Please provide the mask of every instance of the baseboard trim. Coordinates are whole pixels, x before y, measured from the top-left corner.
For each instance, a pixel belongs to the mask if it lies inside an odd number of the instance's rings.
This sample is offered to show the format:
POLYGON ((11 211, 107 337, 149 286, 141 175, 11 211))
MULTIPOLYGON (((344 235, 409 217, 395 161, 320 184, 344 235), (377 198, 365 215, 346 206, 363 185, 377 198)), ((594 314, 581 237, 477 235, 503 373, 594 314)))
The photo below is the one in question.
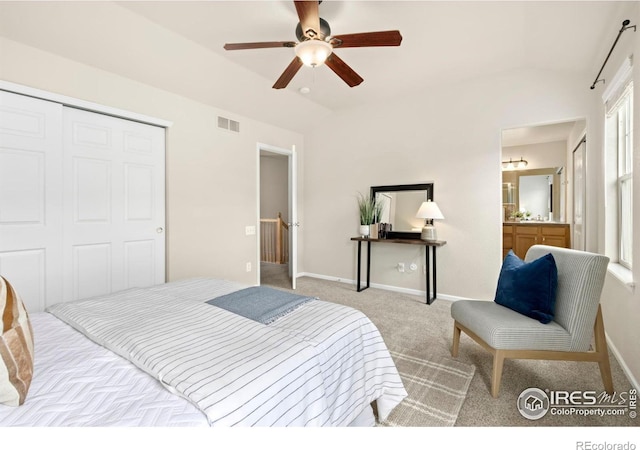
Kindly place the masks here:
POLYGON ((620 365, 625 375, 631 384, 636 390, 636 391, 640 391, 640 385, 627 365, 616 347, 612 342, 605 330, 605 334, 608 347, 620 365))
MULTIPOLYGON (((423 290, 412 289, 389 285, 374 283, 370 283, 370 287, 390 291, 421 297, 425 297, 427 293, 423 290)), ((356 286, 357 282, 356 280, 349 279, 306 272, 298 274, 298 277, 307 276, 307 277, 320 279, 348 284, 356 286)), ((436 298, 439 300, 455 301, 465 299, 462 297, 454 296, 438 293, 436 298)))
MULTIPOLYGON (((640 391, 640 385, 617 349, 605 331, 606 338, 608 347, 620 365, 625 375, 631 384, 636 390, 640 391)), ((397 292, 421 297, 425 297, 425 291, 375 283, 369 285, 374 288, 397 292)), ((347 279, 343 278, 312 273, 306 272, 297 274, 299 278, 303 276, 348 284, 355 286, 357 284, 356 280, 347 279)), ((467 298, 438 293, 437 299, 451 301, 465 300, 467 298)))

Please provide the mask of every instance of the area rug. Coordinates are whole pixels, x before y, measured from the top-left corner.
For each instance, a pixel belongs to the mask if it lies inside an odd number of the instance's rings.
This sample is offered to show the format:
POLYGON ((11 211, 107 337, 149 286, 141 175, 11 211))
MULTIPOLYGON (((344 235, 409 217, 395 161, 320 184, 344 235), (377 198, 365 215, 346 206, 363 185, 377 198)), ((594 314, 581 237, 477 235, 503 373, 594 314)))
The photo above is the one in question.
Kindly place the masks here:
POLYGON ((475 366, 455 361, 448 358, 434 355, 431 359, 423 359, 410 355, 394 351, 390 351, 407 391, 408 395, 379 426, 396 427, 445 427, 454 425, 465 398, 475 371, 475 366))

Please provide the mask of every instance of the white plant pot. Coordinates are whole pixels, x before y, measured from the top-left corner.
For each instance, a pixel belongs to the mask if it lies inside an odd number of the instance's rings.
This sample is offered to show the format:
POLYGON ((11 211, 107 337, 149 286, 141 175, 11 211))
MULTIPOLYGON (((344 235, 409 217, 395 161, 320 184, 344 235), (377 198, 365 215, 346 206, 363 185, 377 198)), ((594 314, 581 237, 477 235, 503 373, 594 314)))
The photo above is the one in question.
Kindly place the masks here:
POLYGON ((368 237, 370 234, 370 225, 360 225, 359 232, 361 237, 368 237))

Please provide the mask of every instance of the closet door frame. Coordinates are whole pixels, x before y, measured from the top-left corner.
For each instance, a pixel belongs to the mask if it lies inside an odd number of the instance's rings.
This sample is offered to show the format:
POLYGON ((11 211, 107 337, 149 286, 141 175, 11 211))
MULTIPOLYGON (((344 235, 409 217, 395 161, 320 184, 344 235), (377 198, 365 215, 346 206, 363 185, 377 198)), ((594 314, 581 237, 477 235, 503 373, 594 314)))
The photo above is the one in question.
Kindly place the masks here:
POLYGON ((133 112, 91 102, 34 88, 27 86, 6 81, 0 79, 0 90, 11 92, 45 100, 52 101, 63 105, 120 118, 157 126, 165 128, 170 128, 173 124, 172 122, 157 118, 140 114, 133 112))

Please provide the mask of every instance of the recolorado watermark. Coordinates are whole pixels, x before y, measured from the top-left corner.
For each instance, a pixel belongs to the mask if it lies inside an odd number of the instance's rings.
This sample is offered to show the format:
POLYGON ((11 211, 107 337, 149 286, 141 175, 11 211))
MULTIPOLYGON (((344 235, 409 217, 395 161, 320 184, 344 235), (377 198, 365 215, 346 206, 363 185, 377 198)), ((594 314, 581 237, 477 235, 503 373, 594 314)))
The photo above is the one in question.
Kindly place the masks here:
POLYGON ((603 442, 581 441, 576 441, 576 450, 636 450, 636 444, 628 441, 626 442, 609 442, 605 441, 603 442))
MULTIPOLYGON (((521 415, 530 420, 537 420, 549 414, 556 416, 627 416, 632 419, 637 417, 637 389, 609 394, 607 392, 587 391, 542 390, 537 388, 528 388, 521 393, 517 401, 517 407, 521 415)), ((584 450, 614 450, 619 447, 579 447, 584 450)))

